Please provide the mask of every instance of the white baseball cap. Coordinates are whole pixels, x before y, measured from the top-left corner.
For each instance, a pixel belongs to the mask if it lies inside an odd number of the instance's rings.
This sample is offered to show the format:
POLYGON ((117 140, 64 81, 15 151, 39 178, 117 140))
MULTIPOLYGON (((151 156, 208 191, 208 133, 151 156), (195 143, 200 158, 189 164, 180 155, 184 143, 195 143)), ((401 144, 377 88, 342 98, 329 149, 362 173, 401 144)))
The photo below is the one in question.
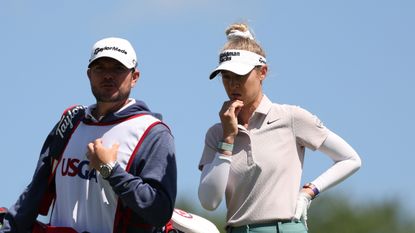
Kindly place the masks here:
POLYGON ((112 58, 118 61, 128 68, 130 69, 136 67, 137 63, 137 59, 135 51, 130 42, 124 39, 120 38, 111 37, 109 38, 105 38, 98 41, 92 46, 91 56, 89 60, 89 66, 94 61, 99 58, 103 57, 107 57, 112 58))
POLYGON ((220 53, 219 58, 219 64, 217 68, 209 75, 210 79, 216 78, 217 74, 224 70, 232 72, 238 75, 245 75, 249 73, 253 68, 257 66, 261 66, 266 64, 266 59, 262 56, 253 52, 245 50, 225 50, 220 53))

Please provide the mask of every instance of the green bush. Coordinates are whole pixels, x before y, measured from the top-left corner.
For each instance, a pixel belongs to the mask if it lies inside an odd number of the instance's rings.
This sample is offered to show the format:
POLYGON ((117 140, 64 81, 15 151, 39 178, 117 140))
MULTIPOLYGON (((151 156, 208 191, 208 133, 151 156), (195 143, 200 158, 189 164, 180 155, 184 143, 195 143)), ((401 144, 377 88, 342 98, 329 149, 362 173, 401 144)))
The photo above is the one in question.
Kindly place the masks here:
MULTIPOLYGON (((414 221, 415 217, 412 213, 407 213, 401 204, 398 199, 394 200, 355 202, 353 203, 351 199, 338 193, 332 194, 324 194, 313 201, 308 212, 308 218, 309 233, 415 233, 415 225, 414 221)), ((201 209, 199 203, 194 203, 187 200, 180 200, 176 206, 188 212, 194 213, 208 219, 214 223, 222 233, 225 233, 225 220, 226 212, 218 210, 211 212, 201 209)))

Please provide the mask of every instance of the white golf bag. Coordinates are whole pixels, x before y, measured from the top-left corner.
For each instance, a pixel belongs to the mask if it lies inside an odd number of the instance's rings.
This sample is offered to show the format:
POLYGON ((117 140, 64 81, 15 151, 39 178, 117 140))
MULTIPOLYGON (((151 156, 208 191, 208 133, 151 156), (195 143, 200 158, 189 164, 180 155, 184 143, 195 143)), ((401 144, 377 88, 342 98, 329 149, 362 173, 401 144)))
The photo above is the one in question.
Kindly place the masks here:
POLYGON ((214 224, 208 220, 195 214, 189 213, 180 209, 175 208, 173 214, 171 221, 172 223, 173 229, 172 229, 166 232, 171 233, 218 233, 220 232, 214 224))

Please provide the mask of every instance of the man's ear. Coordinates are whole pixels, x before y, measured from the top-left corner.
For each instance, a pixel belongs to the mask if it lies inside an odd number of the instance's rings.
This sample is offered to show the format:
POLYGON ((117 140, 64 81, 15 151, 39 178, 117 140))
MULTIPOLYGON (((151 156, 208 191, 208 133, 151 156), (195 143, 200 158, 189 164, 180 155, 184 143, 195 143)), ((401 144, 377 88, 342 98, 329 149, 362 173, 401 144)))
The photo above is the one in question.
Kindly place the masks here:
POLYGON ((87 71, 87 75, 90 80, 91 78, 91 74, 90 73, 91 71, 88 67, 87 71))
POLYGON ((134 87, 138 81, 140 74, 139 70, 137 69, 135 69, 132 74, 131 87, 134 87))

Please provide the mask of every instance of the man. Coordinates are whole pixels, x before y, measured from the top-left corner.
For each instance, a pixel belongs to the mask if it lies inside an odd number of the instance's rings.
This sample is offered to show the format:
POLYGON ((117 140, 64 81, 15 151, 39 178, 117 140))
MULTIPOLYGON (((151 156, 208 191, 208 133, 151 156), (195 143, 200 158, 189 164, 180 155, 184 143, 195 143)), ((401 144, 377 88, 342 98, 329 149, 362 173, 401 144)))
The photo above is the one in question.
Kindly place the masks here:
POLYGON ((135 51, 128 41, 120 38, 106 38, 94 43, 87 72, 92 91, 97 103, 88 107, 79 106, 71 108, 65 112, 61 120, 50 133, 42 149, 38 164, 32 181, 6 215, 3 227, 0 232, 30 232, 40 223, 34 224, 40 210, 49 209, 50 196, 55 196, 50 215, 50 226, 71 228, 79 232, 159 232, 172 216, 176 197, 177 181, 174 141, 170 129, 156 117, 161 115, 152 113, 143 102, 129 98, 131 89, 135 86, 139 77, 139 72, 136 67, 137 60, 135 51), (79 118, 79 122, 74 121, 79 118))

